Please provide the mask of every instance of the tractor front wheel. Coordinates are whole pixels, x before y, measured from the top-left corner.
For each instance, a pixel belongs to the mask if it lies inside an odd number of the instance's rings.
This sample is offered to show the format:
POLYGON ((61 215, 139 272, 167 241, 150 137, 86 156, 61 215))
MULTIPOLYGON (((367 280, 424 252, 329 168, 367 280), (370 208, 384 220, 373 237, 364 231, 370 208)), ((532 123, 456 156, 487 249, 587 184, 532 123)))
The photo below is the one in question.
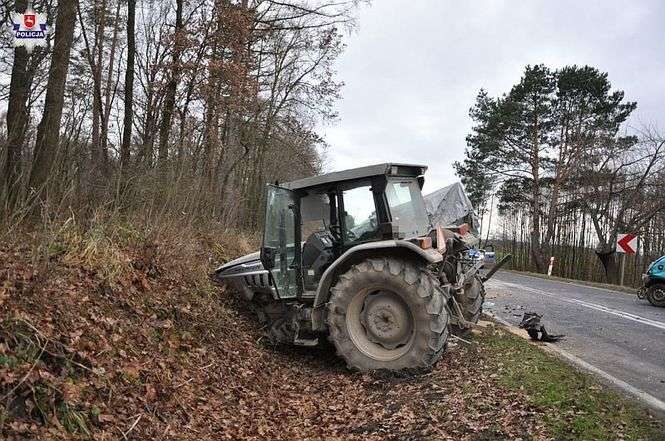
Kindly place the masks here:
MULTIPOLYGON (((454 295, 463 315, 464 320, 472 324, 476 324, 481 316, 485 295, 485 291, 483 283, 479 276, 476 275, 471 281, 464 286, 464 289, 454 295)), ((464 336, 470 333, 471 329, 457 325, 452 325, 451 330, 455 335, 464 336)))
POLYGON ((331 339, 339 355, 344 358, 349 367, 359 370, 399 370, 409 368, 430 368, 440 357, 444 351, 448 336, 448 315, 443 294, 437 280, 425 268, 410 262, 393 258, 372 258, 360 262, 341 275, 331 291, 331 296, 328 306, 327 320, 331 339))

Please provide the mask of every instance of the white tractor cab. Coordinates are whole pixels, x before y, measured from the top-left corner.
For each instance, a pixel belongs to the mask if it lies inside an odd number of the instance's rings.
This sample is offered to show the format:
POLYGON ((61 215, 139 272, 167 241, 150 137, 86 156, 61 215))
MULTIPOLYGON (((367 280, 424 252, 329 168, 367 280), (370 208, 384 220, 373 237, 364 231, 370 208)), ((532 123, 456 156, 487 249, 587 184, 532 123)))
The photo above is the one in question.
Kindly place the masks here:
POLYGON ((478 271, 483 262, 468 257, 468 251, 477 241, 465 225, 445 228, 431 228, 421 192, 426 166, 388 163, 327 174, 267 187, 263 243, 260 251, 230 262, 216 270, 216 279, 230 282, 258 306, 259 317, 269 328, 272 341, 314 346, 320 337, 327 336, 350 367, 362 370, 375 369, 430 368, 445 350, 449 330, 462 334, 478 321, 484 298, 483 282, 499 269, 504 261, 483 279, 478 271))

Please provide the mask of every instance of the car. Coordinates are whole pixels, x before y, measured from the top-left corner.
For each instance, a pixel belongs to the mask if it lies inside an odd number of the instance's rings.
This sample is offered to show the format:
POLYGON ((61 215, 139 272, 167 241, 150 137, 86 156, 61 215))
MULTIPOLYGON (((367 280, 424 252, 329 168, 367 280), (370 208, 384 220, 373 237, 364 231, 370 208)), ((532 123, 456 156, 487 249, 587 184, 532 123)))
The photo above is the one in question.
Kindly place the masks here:
POLYGON ((664 255, 650 264, 646 272, 642 277, 642 285, 638 292, 638 298, 646 298, 653 306, 665 307, 665 257, 664 255))

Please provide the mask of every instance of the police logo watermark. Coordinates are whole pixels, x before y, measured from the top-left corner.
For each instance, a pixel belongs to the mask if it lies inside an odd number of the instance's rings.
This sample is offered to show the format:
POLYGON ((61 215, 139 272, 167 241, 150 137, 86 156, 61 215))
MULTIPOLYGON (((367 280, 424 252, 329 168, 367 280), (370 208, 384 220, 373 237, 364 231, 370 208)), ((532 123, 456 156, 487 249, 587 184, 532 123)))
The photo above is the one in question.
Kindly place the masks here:
POLYGON ((43 13, 35 13, 30 4, 24 13, 12 13, 12 21, 11 30, 15 47, 25 47, 28 53, 31 53, 36 46, 46 47, 48 30, 47 27, 47 16, 43 13))

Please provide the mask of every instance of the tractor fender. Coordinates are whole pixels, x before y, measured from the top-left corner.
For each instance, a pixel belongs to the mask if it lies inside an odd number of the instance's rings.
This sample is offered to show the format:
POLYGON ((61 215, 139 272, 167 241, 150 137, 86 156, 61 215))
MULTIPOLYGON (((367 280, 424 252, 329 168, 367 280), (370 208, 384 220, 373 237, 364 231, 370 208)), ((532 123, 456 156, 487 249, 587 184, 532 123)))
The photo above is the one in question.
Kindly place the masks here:
POLYGON ((411 242, 404 240, 386 240, 382 241, 372 242, 357 245, 349 249, 344 253, 329 266, 323 274, 319 282, 313 306, 312 321, 312 326, 313 330, 325 331, 325 307, 330 295, 330 290, 340 269, 346 268, 351 261, 369 257, 377 251, 384 251, 388 249, 400 250, 406 256, 420 260, 429 264, 443 261, 443 255, 434 249, 423 249, 411 242))

